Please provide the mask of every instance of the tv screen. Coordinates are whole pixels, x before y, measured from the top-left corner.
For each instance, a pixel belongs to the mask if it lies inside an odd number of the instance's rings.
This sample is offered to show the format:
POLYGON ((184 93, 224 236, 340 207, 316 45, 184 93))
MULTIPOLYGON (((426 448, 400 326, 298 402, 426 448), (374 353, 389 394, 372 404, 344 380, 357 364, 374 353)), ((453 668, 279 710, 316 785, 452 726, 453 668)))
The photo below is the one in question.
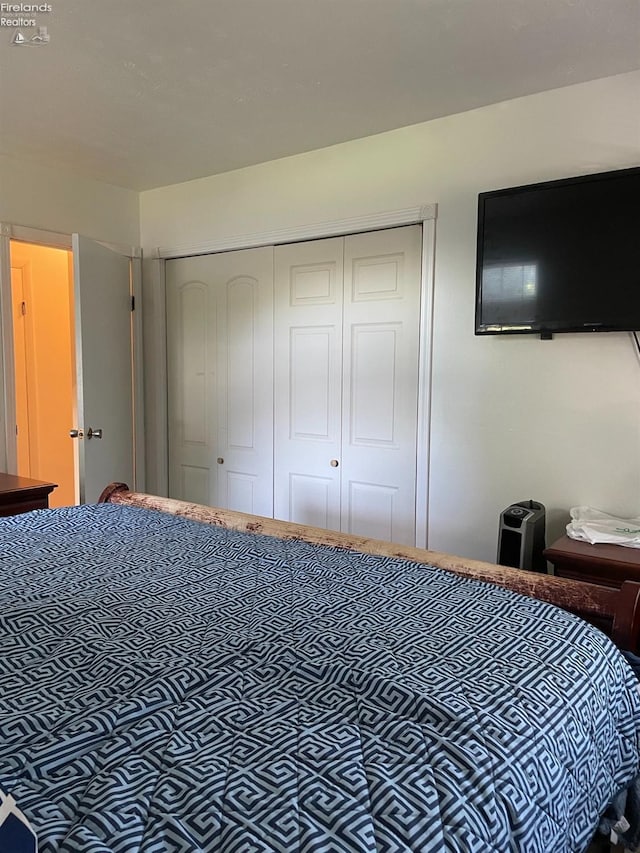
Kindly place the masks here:
POLYGON ((481 193, 478 200, 477 276, 476 285, 476 334, 538 333, 547 338, 554 332, 631 331, 640 329, 640 167, 481 193))

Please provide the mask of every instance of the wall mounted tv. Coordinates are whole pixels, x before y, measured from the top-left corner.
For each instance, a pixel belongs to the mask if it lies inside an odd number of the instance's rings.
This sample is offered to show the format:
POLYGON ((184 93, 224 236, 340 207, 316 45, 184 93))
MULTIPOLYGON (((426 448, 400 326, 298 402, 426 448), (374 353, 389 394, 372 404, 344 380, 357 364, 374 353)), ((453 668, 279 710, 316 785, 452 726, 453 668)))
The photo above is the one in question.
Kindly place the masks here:
POLYGON ((640 167, 632 168, 481 193, 478 200, 477 274, 476 283, 476 334, 536 333, 547 339, 557 332, 623 331, 640 330, 640 167))

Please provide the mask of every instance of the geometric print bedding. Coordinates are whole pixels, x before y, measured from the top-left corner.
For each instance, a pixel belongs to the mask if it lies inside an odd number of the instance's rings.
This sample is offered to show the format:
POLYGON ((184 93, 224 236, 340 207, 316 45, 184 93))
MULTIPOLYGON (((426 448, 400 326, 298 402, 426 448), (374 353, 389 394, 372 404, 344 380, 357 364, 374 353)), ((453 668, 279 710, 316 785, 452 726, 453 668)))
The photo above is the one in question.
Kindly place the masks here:
POLYGON ((0 788, 12 796, 37 833, 40 853, 158 853, 168 851, 316 853, 527 851, 584 851, 606 806, 637 775, 640 764, 640 701, 637 684, 625 661, 604 635, 568 613, 499 588, 412 562, 225 530, 150 511, 113 505, 91 505, 30 513, 0 521, 0 788))

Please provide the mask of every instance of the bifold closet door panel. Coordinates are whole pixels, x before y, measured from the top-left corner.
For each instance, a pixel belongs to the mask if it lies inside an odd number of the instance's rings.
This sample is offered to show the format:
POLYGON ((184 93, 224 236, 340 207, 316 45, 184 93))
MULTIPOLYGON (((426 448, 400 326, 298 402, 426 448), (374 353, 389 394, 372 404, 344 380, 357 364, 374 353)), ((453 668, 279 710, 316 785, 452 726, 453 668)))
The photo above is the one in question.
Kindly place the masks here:
POLYGON ((420 293, 421 229, 418 225, 364 234, 169 261, 167 265, 167 323, 169 391, 169 458, 171 495, 183 499, 411 544, 415 543, 416 454, 420 293))
POLYGON ((332 529, 340 530, 340 478, 343 278, 343 238, 335 238, 275 247, 275 444, 274 514, 276 518, 332 529))
POLYGON ((344 532, 415 545, 416 468, 419 334, 422 228, 417 225, 345 237, 342 433, 341 528, 344 532))
POLYGON ((211 505, 216 497, 216 470, 212 466, 212 458, 215 452, 216 432, 212 427, 217 417, 216 364, 211 355, 211 329, 217 329, 217 301, 215 292, 211 292, 205 276, 192 267, 202 265, 191 263, 199 259, 182 259, 166 262, 168 442, 169 497, 211 505))
POLYGON ((268 516, 273 516, 273 247, 171 260, 166 263, 169 439, 169 490, 172 497, 268 516))

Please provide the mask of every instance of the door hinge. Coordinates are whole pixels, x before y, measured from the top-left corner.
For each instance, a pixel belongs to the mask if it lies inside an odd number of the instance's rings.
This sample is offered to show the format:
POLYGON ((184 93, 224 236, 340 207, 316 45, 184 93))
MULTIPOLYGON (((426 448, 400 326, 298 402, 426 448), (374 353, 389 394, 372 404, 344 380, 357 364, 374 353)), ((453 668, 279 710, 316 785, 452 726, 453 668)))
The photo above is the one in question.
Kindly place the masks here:
POLYGON ((26 303, 27 302, 23 301, 21 303, 21 313, 22 315, 26 315, 26 303))
POLYGON ((131 311, 134 311, 135 309, 135 296, 132 295, 131 298, 131 311))

